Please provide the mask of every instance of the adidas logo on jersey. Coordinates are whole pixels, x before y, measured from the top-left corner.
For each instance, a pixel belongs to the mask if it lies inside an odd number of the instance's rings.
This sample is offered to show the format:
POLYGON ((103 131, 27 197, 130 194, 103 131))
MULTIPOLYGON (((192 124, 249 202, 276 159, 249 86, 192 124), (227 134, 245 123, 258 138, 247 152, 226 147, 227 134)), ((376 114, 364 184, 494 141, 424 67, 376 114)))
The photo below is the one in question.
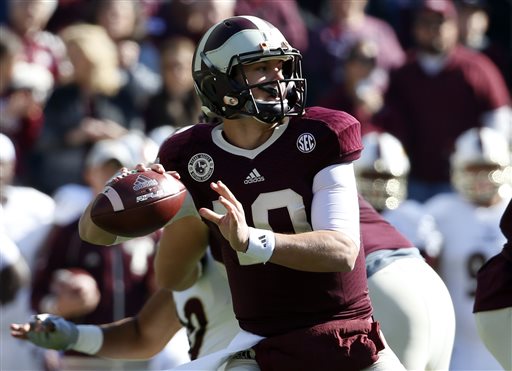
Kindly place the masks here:
POLYGON ((261 182, 265 180, 265 178, 254 168, 246 178, 244 181, 244 184, 249 184, 259 182, 261 182))

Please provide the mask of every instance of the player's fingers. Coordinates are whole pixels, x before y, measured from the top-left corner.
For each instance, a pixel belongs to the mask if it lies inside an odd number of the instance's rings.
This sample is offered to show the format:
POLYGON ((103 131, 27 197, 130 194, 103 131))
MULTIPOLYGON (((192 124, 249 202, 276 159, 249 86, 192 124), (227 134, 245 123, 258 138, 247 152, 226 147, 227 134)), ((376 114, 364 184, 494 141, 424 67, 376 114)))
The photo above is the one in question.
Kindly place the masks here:
POLYGON ((212 189, 213 189, 220 195, 224 197, 228 200, 231 201, 239 210, 243 209, 241 205, 234 195, 230 190, 223 182, 219 180, 219 181, 211 183, 212 189))
POLYGON ((228 215, 234 220, 238 221, 240 218, 240 213, 239 211, 233 203, 229 200, 222 196, 219 196, 219 202, 225 207, 226 211, 226 215, 228 215))
POLYGON ((28 331, 30 331, 30 324, 26 323, 24 324, 12 324, 10 325, 11 333, 12 336, 17 338, 21 338, 25 339, 28 331))
POLYGON ((150 169, 161 174, 163 174, 165 171, 165 169, 163 165, 156 163, 150 165, 150 169))
POLYGON ((151 169, 147 167, 146 166, 146 165, 142 163, 138 163, 135 167, 135 171, 136 170, 139 172, 143 172, 151 169))
POLYGON ((181 178, 180 174, 176 171, 168 171, 167 173, 174 177, 175 178, 179 180, 181 178))
POLYGON ((205 208, 200 208, 199 210, 199 214, 204 218, 218 225, 219 224, 222 217, 222 215, 216 213, 209 209, 205 208))

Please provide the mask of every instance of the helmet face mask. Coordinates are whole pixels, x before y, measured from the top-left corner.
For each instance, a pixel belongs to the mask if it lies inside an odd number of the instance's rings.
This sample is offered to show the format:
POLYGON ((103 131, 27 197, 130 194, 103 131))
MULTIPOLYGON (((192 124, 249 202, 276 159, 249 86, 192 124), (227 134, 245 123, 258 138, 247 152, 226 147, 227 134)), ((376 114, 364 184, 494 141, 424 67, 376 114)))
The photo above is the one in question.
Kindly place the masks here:
POLYGON ((380 173, 376 171, 362 171, 358 174, 357 181, 358 190, 363 196, 375 209, 380 211, 387 210, 395 210, 407 197, 407 188, 408 184, 406 175, 399 176, 395 176, 389 173, 380 173))
POLYGON ((509 182, 511 167, 504 167, 493 164, 468 164, 466 167, 454 169, 452 176, 452 182, 456 190, 465 198, 477 204, 490 204, 492 201, 509 182))
POLYGON ((363 136, 362 140, 364 147, 361 157, 354 164, 358 190, 363 197, 378 211, 392 210, 398 208, 407 197, 408 177, 410 169, 410 163, 407 155, 400 141, 395 137, 387 133, 380 133, 372 132, 363 136))
POLYGON ((220 116, 229 119, 251 116, 263 122, 270 124, 280 121, 287 116, 297 116, 303 113, 305 104, 306 82, 302 77, 301 56, 298 50, 292 48, 277 29, 267 22, 255 17, 232 17, 212 27, 199 43, 194 59, 193 72, 196 90, 203 103, 203 109, 207 114, 220 116), (264 82, 250 85, 241 66, 265 61, 271 59, 283 60, 283 79, 264 82), (274 96, 276 100, 264 101, 255 99, 252 89, 260 89, 274 96))

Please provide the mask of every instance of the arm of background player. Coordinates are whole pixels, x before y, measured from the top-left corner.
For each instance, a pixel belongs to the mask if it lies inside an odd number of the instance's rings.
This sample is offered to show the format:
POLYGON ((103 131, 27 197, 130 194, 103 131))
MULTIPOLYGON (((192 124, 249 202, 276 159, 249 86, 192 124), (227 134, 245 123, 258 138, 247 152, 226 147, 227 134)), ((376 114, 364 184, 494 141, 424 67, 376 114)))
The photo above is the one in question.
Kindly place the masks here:
POLYGON ((162 350, 168 342, 178 331, 182 327, 177 315, 175 305, 171 291, 163 289, 156 291, 145 304, 136 317, 128 318, 109 324, 101 326, 104 336, 104 340, 102 346, 96 355, 107 358, 130 359, 147 359, 152 357, 162 350))
POLYGON ((193 285, 200 276, 200 260, 203 256, 207 248, 209 235, 208 228, 204 222, 196 216, 189 215, 175 220, 164 228, 155 260, 155 269, 157 284, 161 287, 177 291, 181 291, 186 289, 193 285))
MULTIPOLYGON (((176 311, 172 293, 164 288, 154 293, 135 317, 131 317, 100 326, 103 334, 103 342, 95 355, 107 358, 118 359, 146 359, 150 358, 162 350, 170 339, 176 334, 181 327, 176 311)), ((49 321, 43 322, 43 326, 28 323, 11 325, 11 335, 20 339, 31 339, 33 343, 45 348, 63 350, 71 348, 75 344, 72 340, 70 329, 78 327, 74 324, 59 317, 53 317, 49 321)))

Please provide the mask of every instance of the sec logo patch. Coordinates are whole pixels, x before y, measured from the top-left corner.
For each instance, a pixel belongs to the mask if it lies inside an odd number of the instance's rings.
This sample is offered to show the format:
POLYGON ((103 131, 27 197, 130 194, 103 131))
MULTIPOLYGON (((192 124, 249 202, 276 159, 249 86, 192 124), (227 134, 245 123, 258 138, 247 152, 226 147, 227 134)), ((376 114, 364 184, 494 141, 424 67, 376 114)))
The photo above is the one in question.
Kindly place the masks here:
POLYGON ((312 134, 308 133, 302 133, 297 140, 296 144, 298 149, 303 153, 309 153, 313 151, 315 149, 316 145, 316 140, 312 134))

